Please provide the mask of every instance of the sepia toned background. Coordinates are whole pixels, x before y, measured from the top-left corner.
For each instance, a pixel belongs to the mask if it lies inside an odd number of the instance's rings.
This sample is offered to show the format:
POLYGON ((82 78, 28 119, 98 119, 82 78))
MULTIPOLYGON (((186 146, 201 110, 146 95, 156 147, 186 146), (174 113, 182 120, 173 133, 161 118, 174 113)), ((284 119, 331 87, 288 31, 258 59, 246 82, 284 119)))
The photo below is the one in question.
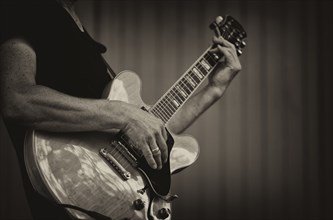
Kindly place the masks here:
MULTIPOLYGON (((247 46, 241 59, 243 69, 230 86, 225 96, 210 109, 186 132, 196 137, 201 147, 201 154, 197 162, 186 170, 173 176, 172 191, 181 197, 173 203, 173 219, 180 220, 193 219, 333 219, 333 179, 332 102, 333 86, 331 62, 331 55, 333 35, 333 3, 329 1, 222 1, 135 0, 110 0, 98 1, 82 0, 76 6, 86 28, 94 38, 106 45, 108 49, 105 57, 116 72, 127 69, 137 72, 142 79, 143 85, 142 97, 149 104, 153 104, 201 54, 210 44, 213 34, 208 27, 217 15, 230 14, 242 23, 248 34, 247 46)), ((0 205, 0 219, 29 219, 30 217, 23 191, 16 158, 2 121, 0 121, 0 205)))

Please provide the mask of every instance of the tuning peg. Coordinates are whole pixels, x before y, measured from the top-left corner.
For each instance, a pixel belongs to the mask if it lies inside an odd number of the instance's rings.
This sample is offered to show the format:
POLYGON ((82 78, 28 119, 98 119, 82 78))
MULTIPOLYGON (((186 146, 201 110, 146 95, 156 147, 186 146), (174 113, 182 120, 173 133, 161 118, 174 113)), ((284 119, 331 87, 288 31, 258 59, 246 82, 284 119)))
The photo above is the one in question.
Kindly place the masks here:
POLYGON ((215 21, 218 25, 219 24, 223 21, 223 17, 222 16, 217 16, 219 17, 216 17, 215 21))
POLYGON ((221 36, 220 25, 220 24, 223 20, 223 17, 222 16, 218 16, 215 20, 215 21, 210 24, 209 28, 212 30, 214 30, 215 34, 217 37, 221 36))
POLYGON ((241 46, 243 49, 246 45, 246 42, 244 41, 241 42, 241 46))
POLYGON ((238 56, 242 55, 243 52, 239 49, 237 50, 237 54, 238 56))

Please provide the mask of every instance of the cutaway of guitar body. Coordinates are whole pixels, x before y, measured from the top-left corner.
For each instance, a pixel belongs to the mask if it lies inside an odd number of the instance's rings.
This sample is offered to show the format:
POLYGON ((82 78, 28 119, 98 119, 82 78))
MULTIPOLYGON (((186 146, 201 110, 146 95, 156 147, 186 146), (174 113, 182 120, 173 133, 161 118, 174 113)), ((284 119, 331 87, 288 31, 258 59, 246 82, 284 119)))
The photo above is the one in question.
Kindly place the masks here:
MULTIPOLYGON (((32 130, 26 134, 25 147, 25 161, 28 173, 34 188, 43 195, 60 204, 70 204, 111 217, 113 219, 158 219, 160 209, 171 210, 171 203, 155 196, 149 188, 149 182, 141 172, 122 157, 110 144, 114 137, 111 132, 89 132, 67 133, 57 133, 32 130), (116 160, 122 170, 128 172, 129 178, 125 180, 119 173, 99 152, 103 148, 110 149, 112 159, 116 160), (143 206, 137 206, 138 200, 143 206)), ((140 95, 141 85, 140 79, 134 72, 124 71, 117 76, 109 87, 105 89, 104 97, 110 100, 117 100, 126 102, 149 109, 143 102, 140 95)), ((193 137, 172 135, 174 139, 174 145, 170 154, 170 175, 190 166, 198 157, 199 148, 197 143, 193 137)), ((89 216, 79 211, 67 209, 71 216, 80 219, 89 219, 89 216)), ((170 219, 170 216, 164 219, 170 219)))

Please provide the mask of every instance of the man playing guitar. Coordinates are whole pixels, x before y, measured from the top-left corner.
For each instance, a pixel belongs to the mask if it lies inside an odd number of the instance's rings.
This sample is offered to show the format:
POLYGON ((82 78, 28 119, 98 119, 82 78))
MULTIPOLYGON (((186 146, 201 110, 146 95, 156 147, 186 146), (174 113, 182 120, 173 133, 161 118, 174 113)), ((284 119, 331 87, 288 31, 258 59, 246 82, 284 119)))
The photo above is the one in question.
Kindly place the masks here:
MULTIPOLYGON (((73 132, 96 131, 112 129, 122 132, 136 149, 140 150, 150 167, 154 169, 161 169, 168 158, 168 149, 166 144, 167 132, 161 119, 131 104, 120 101, 112 101, 98 98, 101 92, 100 88, 95 88, 106 83, 107 71, 98 54, 105 52, 103 46, 89 38, 75 11, 76 0, 59 0, 52 3, 42 3, 44 8, 40 7, 36 16, 45 16, 46 23, 32 21, 28 22, 21 21, 16 23, 13 21, 11 30, 1 38, 0 54, 1 112, 10 133, 20 161, 23 160, 23 133, 29 128, 45 131, 58 132, 73 132), (59 67, 50 65, 59 63, 59 67), (85 92, 79 91, 88 88, 85 92), (79 45, 82 49, 78 50, 79 45)), ((168 123, 168 130, 176 134, 181 133, 215 102, 220 99, 233 79, 242 68, 234 45, 220 36, 212 38, 215 46, 212 52, 223 55, 214 71, 209 75, 209 83, 199 92, 190 98, 168 123)), ((36 195, 32 192, 31 187, 25 186, 28 193, 29 203, 35 203, 39 205, 31 204, 33 216, 37 219, 46 217, 50 220, 51 211, 45 211, 38 207, 48 207, 39 199, 35 199, 36 195)), ((32 4, 20 9, 25 13, 29 10, 35 10, 36 4, 32 4)), ((56 212, 57 208, 50 208, 56 212)), ((26 185, 30 182, 25 179, 26 185)), ((24 179, 28 176, 23 174, 24 179)))

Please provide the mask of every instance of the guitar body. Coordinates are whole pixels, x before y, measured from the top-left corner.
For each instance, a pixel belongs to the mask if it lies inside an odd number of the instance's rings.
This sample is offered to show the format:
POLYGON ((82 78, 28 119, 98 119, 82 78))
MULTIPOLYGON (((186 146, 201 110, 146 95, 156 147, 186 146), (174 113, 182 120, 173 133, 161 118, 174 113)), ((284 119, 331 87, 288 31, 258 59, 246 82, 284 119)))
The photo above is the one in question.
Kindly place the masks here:
MULTIPOLYGON (((100 132, 58 133, 32 130, 26 133, 24 153, 25 153, 25 162, 29 177, 35 189, 44 196, 60 204, 70 204, 87 210, 94 211, 114 219, 161 219, 160 209, 171 210, 170 196, 158 196, 158 184, 153 187, 149 174, 149 170, 145 172, 127 161, 111 143, 116 138, 115 133, 110 131, 100 132), (103 148, 108 149, 108 156, 114 163, 110 163, 101 153, 103 148), (120 175, 119 169, 126 172, 127 179, 120 175)), ((105 90, 104 97, 110 100, 117 100, 127 102, 141 107, 150 108, 141 100, 141 83, 139 78, 134 72, 124 71, 119 74, 105 90)), ((167 171, 169 176, 189 166, 197 159, 199 151, 198 145, 193 137, 172 135, 174 143, 172 149, 169 153, 169 161, 167 171)), ((66 209, 71 217, 82 219, 90 219, 88 215, 73 209, 66 209)), ((164 219, 170 219, 170 215, 164 219)))

